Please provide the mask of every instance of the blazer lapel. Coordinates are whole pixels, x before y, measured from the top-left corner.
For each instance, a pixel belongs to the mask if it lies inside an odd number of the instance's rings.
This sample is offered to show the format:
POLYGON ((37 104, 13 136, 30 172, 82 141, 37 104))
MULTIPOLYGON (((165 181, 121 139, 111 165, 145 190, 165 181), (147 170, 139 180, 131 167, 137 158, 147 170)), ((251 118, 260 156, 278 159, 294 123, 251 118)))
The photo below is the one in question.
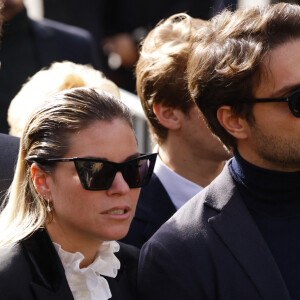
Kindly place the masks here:
POLYGON ((215 231, 240 263, 255 285, 264 299, 273 300, 277 299, 284 300, 290 300, 289 293, 275 261, 266 243, 243 202, 226 165, 221 176, 209 188, 214 190, 214 197, 207 199, 206 204, 220 211, 220 213, 208 220, 215 231), (224 199, 217 203, 214 199, 224 199))
POLYGON ((74 300, 72 293, 70 289, 64 273, 64 269, 50 238, 46 232, 46 230, 39 230, 27 239, 21 242, 24 253, 32 270, 33 278, 33 282, 31 282, 31 287, 37 299, 49 300, 52 299, 74 300))
POLYGON ((146 220, 147 224, 145 227, 144 232, 145 237, 148 239, 158 230, 160 226, 168 220, 176 211, 176 209, 169 196, 167 192, 161 183, 158 177, 153 173, 150 183, 146 186, 142 188, 138 204, 138 207, 136 217, 139 219, 146 220))

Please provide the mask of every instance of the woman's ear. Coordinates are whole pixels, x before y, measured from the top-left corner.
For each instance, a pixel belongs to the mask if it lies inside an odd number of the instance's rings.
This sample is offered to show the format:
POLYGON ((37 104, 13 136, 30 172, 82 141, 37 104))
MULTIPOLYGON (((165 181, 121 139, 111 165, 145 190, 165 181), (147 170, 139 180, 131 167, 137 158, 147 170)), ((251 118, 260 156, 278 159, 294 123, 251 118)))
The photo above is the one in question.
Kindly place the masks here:
POLYGON ((161 104, 163 103, 156 103, 153 105, 153 109, 154 113, 161 124, 163 126, 167 128, 167 129, 174 130, 180 129, 181 127, 182 117, 183 119, 184 115, 182 111, 176 108, 165 106, 161 104))
POLYGON ((218 109, 217 114, 217 116, 218 120, 225 130, 234 137, 239 140, 241 139, 245 139, 249 136, 248 135, 247 131, 248 125, 247 121, 243 118, 235 114, 230 106, 222 106, 218 109))
POLYGON ((44 198, 45 198, 49 199, 51 195, 50 194, 50 189, 48 185, 47 179, 49 176, 49 174, 44 171, 35 163, 34 162, 31 166, 31 175, 33 183, 37 192, 44 198))

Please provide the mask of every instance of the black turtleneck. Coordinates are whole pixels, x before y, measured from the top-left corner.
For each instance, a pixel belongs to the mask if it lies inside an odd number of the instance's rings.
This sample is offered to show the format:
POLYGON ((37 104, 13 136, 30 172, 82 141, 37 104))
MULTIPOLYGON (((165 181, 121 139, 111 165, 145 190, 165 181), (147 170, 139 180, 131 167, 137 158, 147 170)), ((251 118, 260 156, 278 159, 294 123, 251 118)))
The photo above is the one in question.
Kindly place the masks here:
POLYGON ((300 299, 300 224, 300 172, 283 172, 267 170, 253 165, 244 160, 236 150, 233 159, 229 167, 230 173, 235 181, 244 201, 267 244, 280 270, 289 291, 292 299, 300 299))

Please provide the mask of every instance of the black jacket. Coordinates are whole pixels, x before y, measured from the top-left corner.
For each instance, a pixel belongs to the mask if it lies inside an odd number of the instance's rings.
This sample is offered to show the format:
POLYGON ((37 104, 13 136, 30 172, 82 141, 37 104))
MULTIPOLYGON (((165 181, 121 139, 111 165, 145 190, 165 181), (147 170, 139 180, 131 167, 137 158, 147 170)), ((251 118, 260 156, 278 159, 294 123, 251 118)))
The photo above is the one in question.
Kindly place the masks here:
POLYGON ((229 172, 227 164, 221 174, 207 187, 186 204, 168 221, 162 226, 142 248, 140 258, 138 280, 138 288, 140 300, 158 300, 162 299, 187 300, 291 300, 289 293, 278 267, 267 245, 244 203, 237 187, 229 172))
POLYGON ((176 211, 176 209, 169 196, 167 192, 160 181, 158 177, 153 173, 152 177, 148 185, 142 188, 138 201, 135 215, 130 227, 129 231, 126 237, 122 241, 122 242, 133 245, 139 248, 159 229, 161 225, 169 219, 176 211))
POLYGON ((17 160, 19 148, 20 139, 16 137, 4 134, 0 134, 0 190, 0 202, 6 191, 9 187, 12 181, 14 173, 15 165, 17 160))
MULTIPOLYGON (((32 236, 12 246, 0 248, 0 299, 15 300, 22 299, 31 300, 54 300, 70 300, 74 299, 65 276, 64 269, 62 264, 50 238, 44 229, 35 232, 32 236)), ((109 284, 113 300, 125 299, 127 300, 136 299, 136 282, 137 266, 139 250, 134 247, 126 245, 120 243, 120 250, 116 255, 121 263, 121 267, 116 278, 106 278, 109 284)))

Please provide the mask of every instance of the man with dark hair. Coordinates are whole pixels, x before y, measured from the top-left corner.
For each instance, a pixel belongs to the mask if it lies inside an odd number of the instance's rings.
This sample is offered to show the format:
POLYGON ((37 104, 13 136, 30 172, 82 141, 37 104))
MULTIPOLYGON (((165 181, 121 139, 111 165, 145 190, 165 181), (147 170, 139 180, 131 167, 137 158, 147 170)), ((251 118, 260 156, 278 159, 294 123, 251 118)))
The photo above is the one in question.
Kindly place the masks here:
POLYGON ((164 21, 159 23, 148 35, 143 43, 139 60, 136 67, 137 89, 144 111, 147 117, 152 136, 157 145, 157 150, 159 154, 157 158, 153 176, 149 185, 141 190, 136 212, 128 234, 123 241, 130 244, 140 247, 151 237, 162 224, 166 221, 185 203, 213 180, 221 171, 226 161, 231 155, 223 146, 219 140, 209 131, 198 109, 192 100, 188 91, 185 75, 187 64, 189 44, 189 40, 196 29, 205 26, 205 21, 193 18, 184 13, 173 15, 164 21))
POLYGON ((211 20, 205 33, 195 37, 188 66, 189 89, 193 98, 201 110, 210 128, 223 142, 227 147, 234 150, 234 157, 226 165, 222 172, 210 185, 181 208, 142 248, 139 270, 139 287, 140 299, 195 299, 250 300, 259 299, 282 300, 300 299, 299 271, 300 267, 300 203, 299 199, 300 185, 300 26, 300 6, 281 3, 261 9, 238 10, 233 13, 225 11, 211 20))

